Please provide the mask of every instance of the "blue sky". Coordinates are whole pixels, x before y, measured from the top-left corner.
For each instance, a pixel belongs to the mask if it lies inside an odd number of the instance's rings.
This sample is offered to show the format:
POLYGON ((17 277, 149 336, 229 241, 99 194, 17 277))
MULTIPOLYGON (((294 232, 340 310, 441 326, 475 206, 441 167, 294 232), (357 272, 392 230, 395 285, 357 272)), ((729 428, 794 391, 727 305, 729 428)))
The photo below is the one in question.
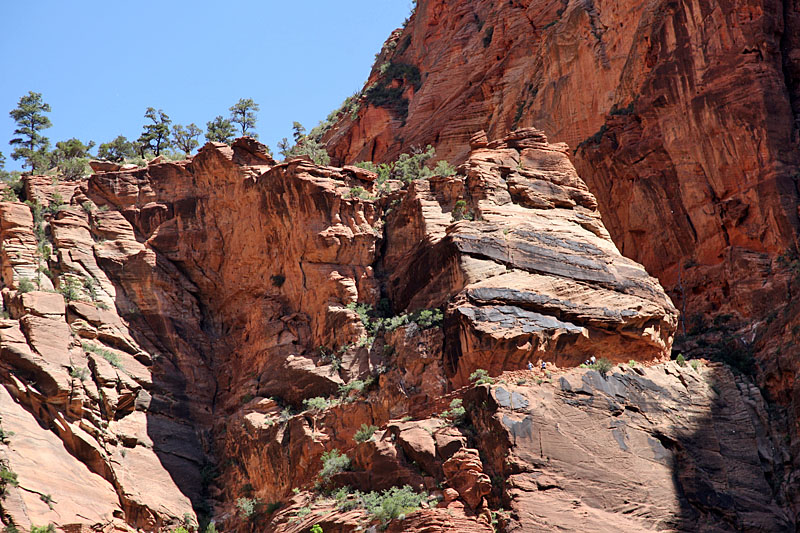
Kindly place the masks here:
POLYGON ((252 98, 261 106, 256 132, 275 151, 279 138, 291 136, 291 123, 297 119, 309 130, 362 85, 385 38, 402 23, 411 10, 411 0, 351 0, 343 3, 324 0, 281 2, 270 0, 231 0, 227 2, 148 0, 134 2, 87 0, 0 0, 0 151, 7 157, 6 170, 20 169, 20 163, 10 159, 13 122, 7 114, 28 91, 39 92, 51 106, 53 127, 44 132, 53 142, 74 137, 103 143, 121 134, 133 140, 140 135, 147 106, 163 109, 175 123, 195 123, 205 130, 205 123, 218 115, 228 116, 228 108, 240 98, 252 98))

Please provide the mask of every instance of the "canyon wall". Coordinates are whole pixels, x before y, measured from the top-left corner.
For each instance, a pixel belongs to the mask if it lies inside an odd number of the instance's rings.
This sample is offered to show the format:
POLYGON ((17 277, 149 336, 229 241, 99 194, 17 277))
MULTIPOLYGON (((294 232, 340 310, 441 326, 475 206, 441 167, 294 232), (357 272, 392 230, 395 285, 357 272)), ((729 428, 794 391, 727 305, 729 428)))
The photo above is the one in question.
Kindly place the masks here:
POLYGON ((0 272, 3 313, 0 323, 0 451, 3 524, 25 530, 50 523, 65 531, 193 531, 212 518, 225 531, 343 532, 385 525, 388 531, 795 531, 798 523, 799 305, 793 298, 800 282, 797 247, 800 90, 800 6, 793 0, 607 2, 603 0, 421 1, 406 25, 387 39, 356 107, 341 115, 323 137, 337 166, 320 166, 303 157, 279 163, 254 139, 207 145, 186 161, 155 160, 145 168, 96 162, 90 179, 63 184, 46 177, 26 177, 23 202, 0 201, 0 272), (349 162, 386 161, 429 143, 458 169, 421 180, 386 180, 349 162), (358 494, 404 486, 431 494, 420 510, 383 525, 358 494), (325 458, 336 450, 347 456, 349 467, 322 477, 325 458), (695 360, 668 363, 674 343, 695 360), (574 368, 593 356, 610 360, 597 369, 574 368))
POLYGON ((387 524, 390 531, 520 531, 569 527, 590 516, 599 532, 615 525, 635 530, 666 526, 689 532, 699 522, 712 532, 721 515, 728 527, 789 531, 795 522, 791 457, 782 438, 785 419, 768 411, 758 389, 719 365, 660 363, 669 357, 679 314, 655 279, 617 251, 601 221, 595 199, 570 163, 567 145, 550 143, 541 131, 527 128, 495 141, 475 135, 469 155, 456 173, 423 180, 378 182, 376 174, 354 167, 323 167, 301 158, 277 164, 260 144, 244 137, 230 146, 210 143, 189 161, 155 161, 144 169, 97 162, 90 180, 66 185, 44 177, 26 178, 26 197, 36 203, 0 202, 4 318, 0 323, 0 410, 2 414, 3 522, 23 529, 52 523, 64 531, 99 530, 168 531, 213 519, 223 531, 306 531, 318 523, 329 533, 380 524, 358 504, 359 493, 406 485, 434 496, 419 511, 387 524), (326 452, 347 454, 350 468, 323 479, 320 474, 326 452), (611 360, 603 371, 569 369, 594 356, 611 360), (350 487, 350 495, 337 502, 319 490, 350 487), (626 465, 623 493, 615 464, 626 465), (253 514, 244 513, 241 501, 253 503, 253 514), (473 373, 487 371, 476 386, 473 373), (357 436, 371 425, 372 436, 357 436))
POLYGON ((663 284, 682 314, 678 346, 684 353, 699 353, 698 334, 724 358, 731 353, 756 354, 761 378, 776 399, 795 406, 800 395, 792 376, 797 370, 793 333, 798 319, 790 304, 797 284, 798 179, 800 168, 800 5, 794 0, 677 1, 609 2, 602 0, 515 0, 510 2, 421 0, 405 26, 392 34, 383 46, 361 95, 357 112, 343 113, 324 137, 336 163, 364 160, 392 161, 401 153, 432 144, 438 157, 458 163, 468 157, 470 136, 481 129, 496 137, 518 128, 534 126, 571 148, 570 156, 598 202, 604 222, 621 253, 643 264, 663 284))

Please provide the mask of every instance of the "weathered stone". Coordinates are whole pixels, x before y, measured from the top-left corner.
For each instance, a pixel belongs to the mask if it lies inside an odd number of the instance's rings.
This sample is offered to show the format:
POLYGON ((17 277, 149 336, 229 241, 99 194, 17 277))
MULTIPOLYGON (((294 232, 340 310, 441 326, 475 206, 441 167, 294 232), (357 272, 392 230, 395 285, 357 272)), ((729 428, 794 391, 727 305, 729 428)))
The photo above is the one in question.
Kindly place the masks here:
POLYGON ((484 473, 478 450, 465 448, 455 453, 452 457, 442 464, 445 478, 448 484, 458 492, 460 497, 472 508, 480 507, 484 496, 491 492, 491 479, 484 473))
POLYGON ((123 167, 120 164, 108 161, 94 160, 90 160, 89 164, 91 168, 94 172, 111 172, 118 171, 123 167))

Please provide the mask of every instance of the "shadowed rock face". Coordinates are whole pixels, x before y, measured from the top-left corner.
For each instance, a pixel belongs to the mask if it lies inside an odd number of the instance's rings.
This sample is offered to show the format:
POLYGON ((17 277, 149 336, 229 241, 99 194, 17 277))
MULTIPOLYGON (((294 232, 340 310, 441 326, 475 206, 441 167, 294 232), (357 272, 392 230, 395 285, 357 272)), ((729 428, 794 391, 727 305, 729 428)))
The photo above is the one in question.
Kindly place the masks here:
POLYGON ((620 256, 601 223, 595 200, 573 169, 563 145, 550 145, 542 133, 534 129, 520 131, 502 141, 478 144, 460 170, 464 175, 415 183, 387 220, 385 269, 389 270, 389 292, 396 305, 413 308, 440 306, 452 298, 447 314, 448 362, 458 384, 465 384, 470 373, 481 367, 496 373, 508 368, 523 368, 527 361, 550 360, 561 366, 575 366, 597 353, 616 361, 663 357, 667 352, 678 314, 658 284, 641 266, 620 256), (473 220, 451 223, 458 200, 473 220), (394 251, 408 246, 410 233, 421 241, 402 255, 394 251))
POLYGON ((678 348, 686 354, 713 343, 721 359, 733 353, 756 354, 761 384, 768 384, 771 395, 797 410, 794 380, 800 355, 790 330, 798 325, 797 311, 789 301, 797 289, 796 262, 800 159, 800 5, 796 0, 671 1, 523 0, 511 2, 421 0, 407 24, 388 38, 367 81, 356 119, 346 112, 325 137, 336 163, 364 160, 389 161, 412 148, 433 144, 439 157, 458 164, 469 158, 471 135, 483 129, 496 138, 511 130, 532 126, 543 129, 551 140, 570 144, 572 160, 598 202, 603 221, 622 254, 644 265, 663 285, 684 316, 678 348), (379 98, 383 86, 396 88, 395 99, 379 98), (717 330, 697 344, 697 334, 717 330))
MULTIPOLYGON (((302 532, 318 522, 327 533, 377 524, 361 509, 341 510, 312 491, 316 482, 368 492, 404 485, 440 496, 441 502, 388 525, 388 531, 490 531, 493 518, 510 531, 534 524, 568 524, 577 516, 559 502, 552 516, 537 516, 538 496, 527 495, 543 459, 534 455, 530 430, 547 426, 554 448, 569 450, 557 427, 576 418, 569 432, 595 434, 599 456, 631 452, 630 467, 644 469, 639 487, 653 485, 660 498, 636 500, 649 511, 631 517, 617 495, 585 501, 592 511, 644 529, 663 525, 692 530, 667 513, 724 514, 731 525, 774 517, 777 524, 793 523, 781 494, 790 486, 777 479, 784 457, 769 447, 771 422, 756 391, 728 376, 727 399, 740 407, 724 415, 717 431, 748 434, 735 472, 720 473, 718 456, 701 451, 722 447, 711 435, 686 436, 701 423, 675 431, 667 426, 681 417, 712 419, 714 407, 708 385, 687 385, 691 372, 673 367, 605 379, 579 370, 556 382, 541 370, 523 371, 529 361, 546 360, 551 371, 577 365, 592 354, 618 362, 663 360, 670 352, 678 314, 657 282, 639 265, 619 254, 601 223, 596 202, 569 162, 565 145, 550 145, 541 131, 529 129, 492 142, 476 137, 471 155, 454 176, 377 186, 374 175, 361 169, 322 167, 301 159, 276 164, 256 141, 241 139, 231 146, 209 143, 192 160, 132 168, 98 167, 98 174, 60 194, 69 205, 57 211, 50 180, 28 179, 29 194, 51 204, 41 217, 20 203, 0 202, 4 307, 11 316, 0 321, 0 413, 4 431, 15 432, 0 449, 3 461, 18 474, 20 487, 7 486, 2 519, 25 528, 50 522, 66 528, 168 530, 189 519, 213 515, 225 530, 249 531, 253 524, 235 509, 238 497, 283 504, 255 516, 267 531, 302 532), (349 455, 351 469, 319 481, 323 453, 336 449, 349 455), (471 372, 483 368, 510 381, 492 388, 467 386, 471 372), (643 434, 683 442, 650 459, 655 446, 643 434), (50 282, 66 296, 25 288, 50 282), (354 439, 364 424, 378 427, 371 439, 354 439), (758 427, 740 406, 747 404, 762 414, 758 427), (65 465, 48 478, 40 472, 51 462, 65 465), (757 439, 762 463, 744 448, 757 439), (696 470, 713 490, 689 481, 696 470), (757 515, 731 510, 731 506, 755 506, 757 515), (414 311, 440 309, 442 321, 414 311), (457 402, 461 398, 467 408, 460 427, 457 402), (603 429, 621 423, 617 437, 603 429), (682 387, 692 389, 687 405, 682 387)), ((617 491, 617 480, 604 468, 584 469, 582 461, 553 453, 560 490, 580 496, 589 485, 601 494, 617 491)))
POLYGON ((784 509, 786 495, 776 481, 784 475, 786 449, 781 437, 764 431, 768 415, 758 389, 718 364, 681 367, 671 363, 652 367, 617 367, 605 378, 595 371, 573 371, 540 386, 510 383, 472 390, 467 397, 467 405, 487 404, 490 408, 476 411, 474 421, 479 433, 491 435, 492 444, 487 443, 484 462, 490 474, 504 480, 503 489, 515 519, 508 531, 564 531, 579 530, 595 532, 664 530, 677 531, 795 531, 794 510, 784 509))

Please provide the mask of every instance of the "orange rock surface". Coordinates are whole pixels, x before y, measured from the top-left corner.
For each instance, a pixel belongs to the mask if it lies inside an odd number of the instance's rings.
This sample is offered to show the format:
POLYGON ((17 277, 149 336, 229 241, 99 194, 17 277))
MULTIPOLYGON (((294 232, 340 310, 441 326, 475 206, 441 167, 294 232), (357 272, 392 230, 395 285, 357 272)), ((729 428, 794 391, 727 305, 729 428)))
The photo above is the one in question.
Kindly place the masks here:
POLYGON ((191 159, 136 168, 99 166, 91 179, 63 189, 62 207, 50 181, 30 179, 27 186, 43 207, 0 201, 4 318, 0 320, 0 460, 19 482, 5 484, 2 521, 24 528, 52 523, 62 530, 169 531, 213 518, 224 531, 305 532, 318 523, 326 533, 385 527, 389 531, 516 531, 569 528, 589 517, 635 531, 667 526, 692 531, 675 513, 708 525, 721 513, 732 527, 793 524, 788 500, 793 480, 774 481, 787 463, 781 418, 768 412, 757 388, 719 367, 614 367, 605 379, 594 371, 569 369, 596 355, 617 363, 665 361, 670 352, 679 314, 661 287, 640 265, 620 255, 602 224, 596 201, 571 164, 565 144, 550 144, 540 130, 524 129, 494 141, 480 137, 455 175, 381 183, 363 169, 318 166, 302 158, 277 164, 255 140, 239 139, 232 146, 210 143, 191 159), (427 498, 395 518, 371 506, 369 493, 404 487, 427 498), (347 465, 320 475, 333 449, 347 456, 347 465), (610 456, 627 467, 625 480, 597 462, 610 456), (738 450, 721 473, 721 448, 738 450), (473 372, 483 369, 489 384, 473 385, 473 372), (719 412, 714 435, 701 432, 719 412), (54 474, 43 474, 44 463, 60 465, 54 474))
POLYGON ((711 305, 758 317, 762 310, 753 307, 754 289, 743 281, 766 261, 791 247, 798 226, 797 193, 793 180, 800 164, 798 144, 800 119, 800 12, 795 2, 740 0, 725 3, 617 2, 516 1, 500 5, 490 1, 458 2, 422 0, 406 26, 389 37, 365 86, 401 83, 404 115, 365 89, 357 119, 346 115, 325 137, 336 162, 388 161, 415 146, 435 145, 438 157, 458 163, 466 160, 471 135, 484 129, 494 138, 519 127, 536 126, 556 142, 566 142, 574 151, 575 165, 597 198, 608 229, 624 255, 642 263, 672 290, 682 283, 690 312, 706 311, 711 305), (703 277, 730 280, 729 287, 705 283, 703 277), (416 84, 405 72, 414 68, 416 84), (406 70, 384 67, 405 64, 406 70))
POLYGON ((708 354, 758 373, 759 380, 782 405, 798 413, 800 350, 796 341, 800 316, 791 296, 797 291, 798 179, 800 170, 800 7, 795 0, 740 0, 717 2, 520 0, 512 2, 421 0, 406 25, 389 36, 361 93, 357 117, 345 112, 324 137, 336 164, 364 160, 391 161, 414 148, 434 145, 438 157, 459 164, 468 158, 471 137, 481 129, 498 138, 515 129, 533 126, 542 129, 552 141, 570 145, 569 156, 597 201, 605 226, 622 254, 638 262, 660 280, 682 315, 676 347, 685 354, 708 354))

